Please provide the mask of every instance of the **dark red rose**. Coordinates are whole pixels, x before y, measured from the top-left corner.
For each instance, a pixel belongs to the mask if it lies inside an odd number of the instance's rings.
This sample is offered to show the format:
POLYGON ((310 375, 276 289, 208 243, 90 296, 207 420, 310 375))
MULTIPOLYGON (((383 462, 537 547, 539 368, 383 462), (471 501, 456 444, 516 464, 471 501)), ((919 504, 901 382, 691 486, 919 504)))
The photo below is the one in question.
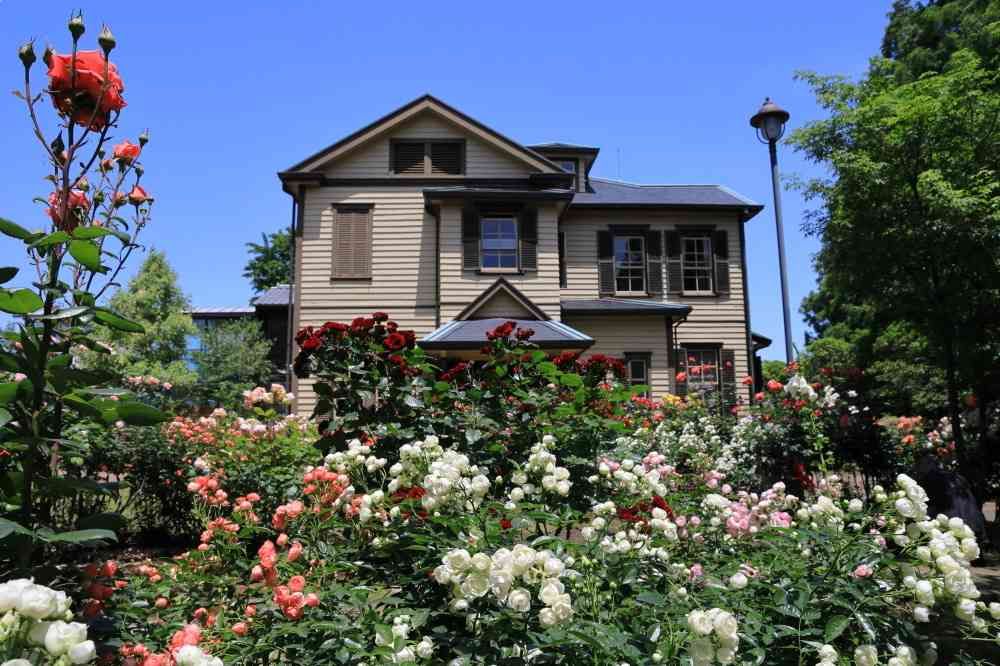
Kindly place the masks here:
POLYGON ((512 521, 506 518, 500 519, 500 526, 502 530, 507 530, 511 529, 512 525, 512 521))
POLYGON ((372 314, 372 319, 376 322, 384 322, 388 320, 388 314, 381 311, 377 311, 372 314))
POLYGON ((387 321, 384 326, 386 330, 390 333, 395 333, 398 329, 398 324, 394 321, 387 321))
POLYGON ((49 63, 49 91, 56 109, 64 114, 72 114, 72 121, 79 125, 99 130, 109 123, 111 112, 120 110, 127 105, 122 96, 124 84, 116 66, 106 62, 101 52, 95 51, 78 51, 74 62, 72 55, 53 54, 49 63))
POLYGON ((516 322, 512 321, 507 321, 495 327, 492 331, 487 333, 488 340, 507 339, 514 330, 516 326, 516 322))
POLYGON ((321 346, 322 342, 321 338, 316 334, 310 336, 301 343, 301 348, 305 351, 313 351, 317 349, 321 346))
POLYGON ((397 354, 393 354, 388 357, 389 361, 401 369, 406 370, 408 367, 407 361, 401 356, 397 354))
POLYGON ((357 317, 352 322, 350 328, 352 333, 356 335, 361 335, 367 333, 374 325, 374 319, 362 317, 357 317))
POLYGON ((441 381, 452 382, 455 378, 459 376, 468 369, 469 365, 467 362, 459 362, 451 368, 440 375, 441 381))
POLYGON ((397 333, 392 333, 383 339, 383 344, 388 350, 395 351, 402 349, 407 345, 407 339, 403 334, 397 333))
POLYGON ((416 333, 412 330, 403 330, 397 332, 405 338, 407 347, 411 347, 415 346, 416 342, 416 333))
POLYGON ((516 338, 521 341, 525 341, 529 339, 535 335, 535 331, 530 328, 518 328, 516 332, 516 338))
POLYGON ((297 344, 302 345, 306 339, 313 335, 314 329, 312 326, 308 326, 301 329, 296 333, 295 340, 297 344))

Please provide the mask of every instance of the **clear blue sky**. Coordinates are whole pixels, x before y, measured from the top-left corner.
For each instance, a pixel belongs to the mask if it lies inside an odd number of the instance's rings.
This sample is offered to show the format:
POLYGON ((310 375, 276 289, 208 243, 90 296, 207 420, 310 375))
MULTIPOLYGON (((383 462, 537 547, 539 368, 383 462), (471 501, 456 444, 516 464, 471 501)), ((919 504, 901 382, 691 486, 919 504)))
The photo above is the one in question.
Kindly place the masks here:
MULTIPOLYGON (((753 329, 775 339, 766 356, 782 358, 781 310, 767 152, 754 136, 747 119, 768 94, 792 113, 791 128, 821 115, 807 86, 792 79, 799 68, 859 77, 879 47, 890 0, 734 2, 572 3, 521 2, 487 3, 301 2, 176 0, 168 3, 94 2, 82 6, 88 26, 84 41, 91 49, 102 21, 110 24, 120 43, 113 55, 125 79, 128 104, 118 136, 133 136, 147 126, 153 138, 144 157, 149 188, 158 201, 144 242, 166 252, 195 306, 243 305, 252 294, 241 274, 246 258, 245 243, 288 223, 291 204, 275 173, 422 93, 431 93, 522 143, 565 141, 598 146, 603 150, 592 174, 647 183, 722 183, 767 206, 747 227, 753 329)), ((0 124, 4 136, 0 178, 4 184, 0 214, 30 227, 42 225, 44 212, 31 198, 49 191, 21 101, 7 94, 0 99, 0 124)), ((22 72, 14 50, 27 37, 67 48, 66 18, 81 0, 0 0, 0 88, 17 88, 22 72)), ((797 192, 783 192, 795 339, 800 345, 805 328, 796 310, 815 283, 810 257, 818 245, 799 230, 806 206, 797 192)), ((779 157, 784 171, 809 177, 816 170, 785 148, 779 157)), ((0 262, 18 261, 13 242, 0 238, 0 262)))

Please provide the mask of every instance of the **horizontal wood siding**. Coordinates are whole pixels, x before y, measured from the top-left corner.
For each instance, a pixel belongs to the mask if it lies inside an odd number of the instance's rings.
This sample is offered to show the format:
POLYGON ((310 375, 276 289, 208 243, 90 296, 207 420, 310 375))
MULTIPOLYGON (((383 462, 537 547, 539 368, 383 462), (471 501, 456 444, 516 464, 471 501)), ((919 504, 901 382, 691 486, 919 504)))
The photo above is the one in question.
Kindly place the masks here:
MULTIPOLYGON (((460 205, 446 205, 441 208, 441 322, 447 322, 456 316, 481 293, 496 281, 501 275, 462 270, 462 210, 460 205)), ((559 276, 556 209, 553 204, 539 206, 538 218, 537 270, 519 274, 502 274, 505 278, 551 318, 556 320, 560 317, 559 294, 559 276)))
POLYGON ((389 130, 385 134, 337 160, 324 171, 328 177, 343 178, 380 178, 393 177, 390 167, 390 139, 466 139, 465 163, 467 173, 458 176, 434 175, 443 179, 458 177, 493 178, 524 177, 533 171, 530 166, 479 139, 475 138, 449 122, 429 112, 424 112, 397 128, 389 130))
POLYGON ((515 318, 526 318, 530 319, 534 317, 525 307, 505 291, 501 290, 484 303, 468 318, 473 319, 502 318, 500 317, 515 318))
MULTIPOLYGON (((727 232, 729 262, 730 292, 723 296, 685 297, 674 294, 665 294, 657 300, 692 305, 692 312, 678 330, 679 343, 691 342, 720 343, 726 348, 734 351, 736 358, 736 375, 739 380, 749 372, 746 344, 746 329, 739 230, 740 223, 733 214, 668 211, 590 211, 570 208, 561 220, 560 229, 565 235, 567 284, 560 292, 562 298, 598 298, 597 232, 613 224, 630 225, 649 225, 651 230, 677 230, 683 232, 685 226, 711 226, 727 232)), ((740 384, 741 394, 746 400, 749 396, 749 391, 740 384)), ((662 279, 666 280, 666 261, 662 279)))
POLYGON ((671 379, 675 373, 672 368, 667 338, 665 318, 661 316, 605 316, 591 317, 567 316, 563 321, 568 325, 594 338, 595 344, 584 354, 600 353, 620 358, 627 352, 651 352, 650 384, 652 397, 658 398, 671 391, 671 379))

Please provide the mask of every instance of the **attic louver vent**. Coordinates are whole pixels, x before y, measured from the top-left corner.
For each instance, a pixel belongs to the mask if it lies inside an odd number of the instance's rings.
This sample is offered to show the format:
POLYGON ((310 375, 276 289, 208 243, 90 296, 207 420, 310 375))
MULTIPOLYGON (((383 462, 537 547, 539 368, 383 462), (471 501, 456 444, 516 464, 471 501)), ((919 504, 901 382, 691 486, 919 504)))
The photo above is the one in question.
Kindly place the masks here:
POLYGON ((423 174, 425 170, 424 163, 424 158, 425 146, 424 142, 398 142, 393 144, 393 172, 397 174, 423 174))
POLYGON ((457 142, 436 142, 430 144, 431 168, 432 174, 437 174, 458 175, 462 173, 463 151, 463 147, 461 143, 457 142))

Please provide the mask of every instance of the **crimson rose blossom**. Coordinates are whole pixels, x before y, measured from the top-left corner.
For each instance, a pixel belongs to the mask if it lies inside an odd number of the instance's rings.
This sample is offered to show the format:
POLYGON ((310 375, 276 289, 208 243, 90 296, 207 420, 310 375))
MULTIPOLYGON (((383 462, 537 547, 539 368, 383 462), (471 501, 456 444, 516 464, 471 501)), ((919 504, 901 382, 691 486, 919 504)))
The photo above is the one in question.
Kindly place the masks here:
POLYGON ((49 89, 54 105, 61 113, 72 114, 72 121, 82 126, 90 125, 90 129, 101 129, 107 125, 111 111, 119 111, 127 105, 122 96, 124 85, 115 65, 107 62, 99 51, 78 51, 74 63, 72 55, 53 54, 48 65, 49 89))

